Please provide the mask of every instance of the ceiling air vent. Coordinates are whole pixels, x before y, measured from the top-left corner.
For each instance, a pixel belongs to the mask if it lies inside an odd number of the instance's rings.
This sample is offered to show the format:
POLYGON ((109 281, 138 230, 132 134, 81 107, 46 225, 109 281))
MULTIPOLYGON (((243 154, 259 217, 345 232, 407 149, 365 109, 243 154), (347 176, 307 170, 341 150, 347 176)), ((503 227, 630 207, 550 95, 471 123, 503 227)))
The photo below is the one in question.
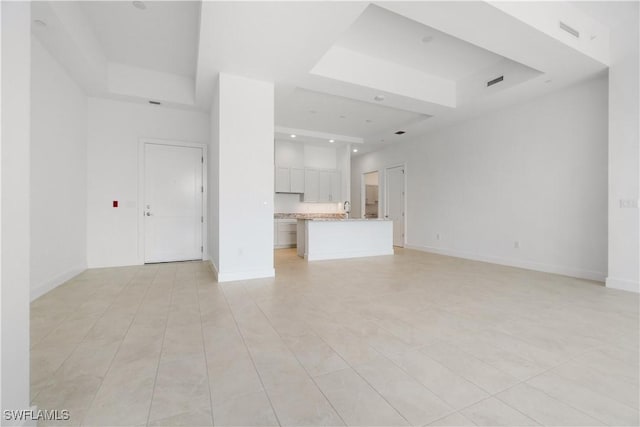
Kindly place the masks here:
POLYGON ((577 38, 581 37, 579 31, 573 28, 561 21, 559 21, 559 28, 563 30, 577 38))
POLYGON ((402 135, 406 133, 406 132, 401 130, 394 133, 397 135, 402 135))
POLYGON ((505 76, 500 76, 496 78, 487 82, 487 87, 491 86, 503 81, 504 77, 505 76))

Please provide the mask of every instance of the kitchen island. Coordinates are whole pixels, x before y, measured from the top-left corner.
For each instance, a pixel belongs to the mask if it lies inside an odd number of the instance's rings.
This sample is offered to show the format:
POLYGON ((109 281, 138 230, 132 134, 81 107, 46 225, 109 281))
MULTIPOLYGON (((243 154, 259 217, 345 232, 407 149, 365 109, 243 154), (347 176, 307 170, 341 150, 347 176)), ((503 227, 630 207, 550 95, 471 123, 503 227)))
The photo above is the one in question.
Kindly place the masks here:
POLYGON ((297 254, 309 261, 388 255, 393 255, 393 221, 384 219, 356 219, 334 218, 322 218, 318 219, 298 219, 297 230, 297 254))

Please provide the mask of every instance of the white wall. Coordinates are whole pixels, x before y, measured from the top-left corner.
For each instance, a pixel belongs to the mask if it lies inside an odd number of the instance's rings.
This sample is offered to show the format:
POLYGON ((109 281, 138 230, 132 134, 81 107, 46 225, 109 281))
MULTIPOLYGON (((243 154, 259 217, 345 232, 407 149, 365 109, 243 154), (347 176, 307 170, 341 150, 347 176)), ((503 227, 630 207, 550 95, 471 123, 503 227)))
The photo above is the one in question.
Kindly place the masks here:
POLYGON ((403 162, 407 164, 407 243, 409 247, 498 263, 600 280, 605 279, 607 263, 607 79, 600 77, 517 106, 485 115, 426 136, 417 141, 355 158, 352 162, 352 199, 355 213, 360 213, 361 174, 403 162), (517 240, 521 248, 513 247, 517 240))
POLYGON ((167 108, 158 106, 93 98, 88 99, 88 169, 87 188, 88 192, 87 211, 87 262, 89 267, 103 267, 139 264, 138 241, 138 216, 139 212, 138 189, 138 147, 140 138, 152 138, 190 142, 207 143, 209 136, 209 117, 207 113, 167 108), (119 200, 119 208, 112 208, 113 200, 119 200))
POLYGON ((609 254, 607 286, 622 289, 640 292, 640 213, 637 205, 640 192, 640 166, 639 135, 640 121, 639 98, 640 94, 639 79, 640 74, 639 41, 640 37, 639 24, 639 3, 632 2, 628 5, 635 10, 627 19, 611 29, 610 37, 611 43, 610 53, 611 59, 609 74, 609 237, 608 244, 609 254), (635 201, 635 207, 621 208, 621 201, 635 201))
MULTIPOLYGON (((29 291, 30 209, 29 205, 30 153, 30 30, 31 18, 29 2, 0 2, 1 27, 1 91, 0 190, 1 194, 0 261, 0 409, 5 410, 29 409, 30 404, 29 385, 29 291)), ((20 425, 20 422, 5 421, 3 416, 2 425, 20 425)))
MULTIPOLYGON (((220 156, 220 95, 219 90, 214 90, 210 114, 210 145, 208 151, 209 160, 208 165, 208 195, 209 199, 208 220, 208 231, 207 235, 208 241, 208 250, 211 263, 216 271, 220 263, 220 241, 219 237, 220 229, 220 217, 219 213, 220 201, 220 164, 219 160, 220 156)), ((218 82, 215 86, 218 87, 218 82)))
POLYGON ((219 172, 212 181, 213 186, 217 183, 218 213, 218 263, 212 258, 219 282, 225 281, 274 276, 273 258, 274 168, 274 89, 273 84, 232 75, 221 73, 216 84, 216 93, 211 113, 218 116, 211 119, 212 151, 218 151, 217 165, 211 169, 219 172))
POLYGON ((34 299, 74 276, 86 268, 86 226, 87 192, 86 183, 87 97, 61 66, 40 43, 35 37, 32 41, 31 104, 31 184, 30 188, 31 222, 31 298, 34 299))

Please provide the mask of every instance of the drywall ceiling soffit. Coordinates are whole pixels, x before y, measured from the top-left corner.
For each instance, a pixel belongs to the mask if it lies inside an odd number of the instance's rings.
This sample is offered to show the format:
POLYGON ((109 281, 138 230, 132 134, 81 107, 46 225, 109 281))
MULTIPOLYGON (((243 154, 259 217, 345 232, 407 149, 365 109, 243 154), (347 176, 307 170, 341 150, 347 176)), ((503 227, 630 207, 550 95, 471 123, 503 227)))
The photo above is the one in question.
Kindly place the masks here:
POLYGON ((335 134, 327 132, 316 131, 308 129, 295 128, 291 128, 283 126, 275 126, 274 135, 275 140, 299 143, 313 143, 313 144, 325 146, 329 144, 336 144, 336 146, 341 146, 353 144, 361 144, 365 142, 362 138, 345 135, 335 134))
POLYGON ((357 18, 368 5, 364 2, 202 2, 196 83, 197 103, 204 107, 209 108, 217 73, 224 72, 286 85, 306 74, 335 41, 357 18))
MULTIPOLYGON (((164 67, 159 63, 151 63, 148 56, 142 61, 120 62, 129 60, 126 56, 136 57, 135 52, 143 52, 155 43, 143 38, 122 50, 127 52, 124 56, 107 52, 104 46, 105 39, 96 35, 96 25, 111 26, 109 32, 122 31, 131 35, 131 28, 137 24, 132 18, 137 13, 143 13, 136 17, 148 27, 163 24, 163 20, 155 20, 153 11, 166 10, 163 15, 167 16, 167 11, 180 15, 174 9, 185 8, 190 24, 197 25, 199 19, 193 17, 194 2, 147 2, 147 10, 142 11, 133 7, 130 2, 85 2, 56 1, 52 2, 32 2, 32 19, 43 21, 47 25, 32 25, 32 32, 89 95, 136 102, 161 101, 163 105, 179 108, 195 109, 195 78, 174 73, 175 69, 164 67), (123 23, 117 20, 120 13, 130 16, 126 23, 129 30, 123 30, 123 23), (91 19, 87 16, 87 10, 94 14, 99 11, 105 15, 101 20, 91 19), (155 67, 145 69, 140 64, 155 67), (144 15, 151 10, 151 15, 144 15)), ((194 52, 196 48, 196 41, 183 36, 183 42, 189 41, 194 52)), ((119 51, 113 41, 109 41, 111 51, 119 51)), ((127 45, 127 40, 122 38, 121 43, 127 45)), ((190 69, 195 70, 195 60, 190 69)), ((171 57, 170 48, 166 56, 171 57)))
MULTIPOLYGON (((417 124, 410 133, 399 138, 387 132, 387 141, 409 141, 440 127, 473 117, 492 109, 497 109, 547 93, 596 75, 606 69, 607 52, 597 49, 585 54, 569 37, 574 37, 559 29, 543 31, 536 19, 524 19, 521 11, 511 10, 507 11, 485 2, 383 2, 376 5, 505 58, 456 82, 457 95, 455 108, 434 109, 433 105, 421 104, 423 112, 434 116, 430 119, 417 124), (504 81, 493 87, 487 88, 485 78, 494 75, 504 75, 504 81)), ((527 9, 534 18, 548 14, 546 22, 558 22, 562 19, 575 25, 581 19, 573 19, 573 8, 563 9, 562 15, 555 6, 547 8, 545 2, 536 2, 536 10, 527 9)), ((608 37, 607 30, 597 26, 598 36, 592 39, 594 27, 590 27, 589 40, 608 37)), ((385 102, 397 101, 392 93, 385 102)), ((370 145, 371 149, 378 149, 382 147, 370 145)), ((517 9, 517 1, 510 6, 517 9)), ((369 151, 364 146, 360 153, 369 151)), ((371 99, 370 91, 367 99, 371 99)))
POLYGON ((55 2, 37 1, 31 3, 32 20, 41 24, 32 24, 32 33, 41 43, 67 70, 71 76, 88 94, 93 95, 105 92, 107 87, 107 59, 91 27, 86 20, 77 3, 71 2, 55 2))
POLYGON ((407 126, 428 119, 429 115, 393 108, 377 103, 366 102, 347 97, 343 97, 296 87, 288 96, 277 98, 275 120, 279 126, 327 132, 337 135, 347 135, 365 139, 374 138, 379 134, 390 129, 400 130, 407 126))
POLYGON ((460 101, 491 94, 523 82, 540 74, 540 72, 440 31, 409 18, 372 4, 368 7, 312 69, 311 74, 366 87, 427 103, 456 108, 460 101), (475 90, 473 82, 484 83, 508 72, 508 85, 495 86, 491 92, 475 90), (494 74, 486 74, 493 70, 494 74))

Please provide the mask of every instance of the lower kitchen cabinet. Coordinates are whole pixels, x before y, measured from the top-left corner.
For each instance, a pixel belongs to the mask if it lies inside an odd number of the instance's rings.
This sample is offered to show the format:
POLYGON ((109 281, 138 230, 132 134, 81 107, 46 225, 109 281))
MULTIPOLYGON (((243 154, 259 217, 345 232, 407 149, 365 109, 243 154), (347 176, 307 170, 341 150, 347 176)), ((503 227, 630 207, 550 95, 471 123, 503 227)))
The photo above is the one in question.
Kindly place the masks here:
POLYGON ((293 219, 275 219, 274 226, 274 248, 287 248, 296 246, 297 236, 297 220, 293 219))

